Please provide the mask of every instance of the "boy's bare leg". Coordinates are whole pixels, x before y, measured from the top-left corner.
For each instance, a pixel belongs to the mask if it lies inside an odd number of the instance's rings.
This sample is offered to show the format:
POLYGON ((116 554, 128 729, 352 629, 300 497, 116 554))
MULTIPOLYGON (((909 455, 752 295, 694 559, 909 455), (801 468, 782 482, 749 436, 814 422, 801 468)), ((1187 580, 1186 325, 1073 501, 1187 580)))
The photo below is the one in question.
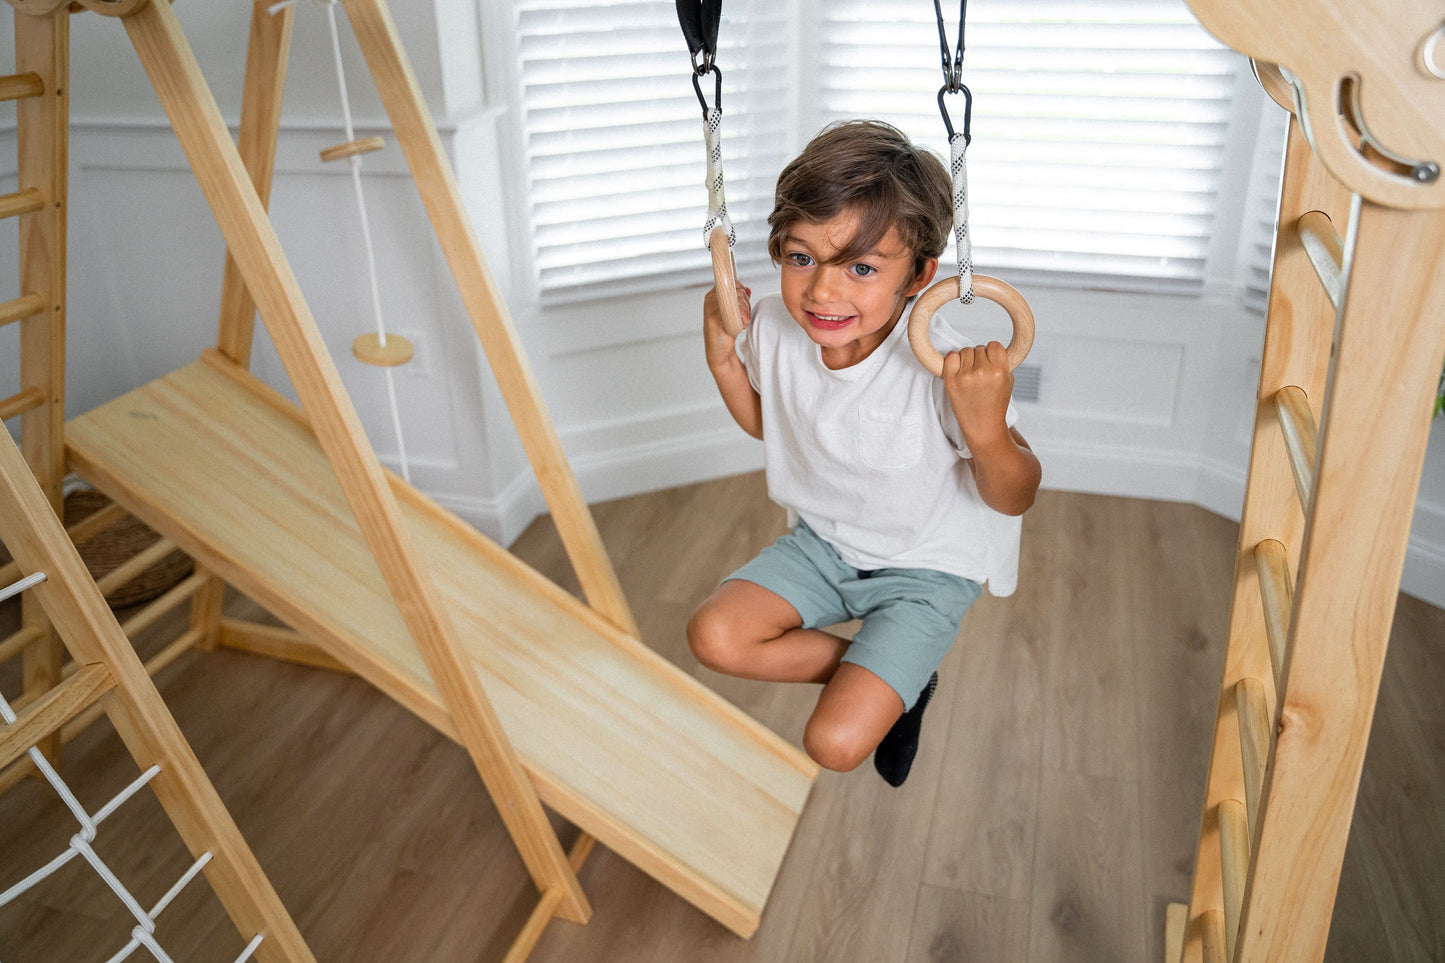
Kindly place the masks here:
POLYGON ((904 711, 903 701, 891 687, 872 671, 852 663, 841 663, 822 692, 804 731, 804 746, 810 756, 823 767, 841 771, 852 770, 871 754, 904 711))
POLYGON ((792 605, 775 593, 754 583, 743 580, 726 580, 695 612, 687 628, 689 644, 698 660, 715 671, 747 679, 771 681, 826 683, 833 678, 849 640, 818 630, 801 628, 801 618, 792 605))

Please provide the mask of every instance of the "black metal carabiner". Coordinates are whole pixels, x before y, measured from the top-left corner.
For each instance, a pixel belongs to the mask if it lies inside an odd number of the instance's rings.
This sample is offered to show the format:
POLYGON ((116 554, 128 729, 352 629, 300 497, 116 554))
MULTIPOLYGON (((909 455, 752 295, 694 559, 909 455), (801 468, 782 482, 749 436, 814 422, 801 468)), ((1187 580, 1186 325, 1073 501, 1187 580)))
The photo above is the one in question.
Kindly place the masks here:
POLYGON ((953 93, 963 93, 965 105, 964 110, 963 134, 965 141, 965 146, 971 145, 971 118, 972 96, 968 86, 959 83, 956 90, 950 90, 950 84, 945 84, 939 88, 937 99, 939 109, 947 131, 950 143, 955 135, 955 131, 944 99, 946 94, 953 93))
POLYGON ((703 69, 693 71, 692 82, 705 119, 710 109, 699 80, 709 72, 715 73, 714 107, 721 109, 722 74, 720 69, 713 64, 708 64, 703 69))

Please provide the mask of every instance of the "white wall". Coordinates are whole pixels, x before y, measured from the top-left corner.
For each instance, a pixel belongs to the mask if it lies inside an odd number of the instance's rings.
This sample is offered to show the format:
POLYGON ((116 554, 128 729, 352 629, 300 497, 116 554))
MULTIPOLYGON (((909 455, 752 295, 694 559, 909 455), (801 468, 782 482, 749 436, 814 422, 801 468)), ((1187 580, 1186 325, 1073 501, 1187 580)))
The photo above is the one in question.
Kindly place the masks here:
MULTIPOLYGON (((715 395, 697 336, 702 288, 542 309, 528 295, 519 218, 525 214, 504 69, 480 70, 481 30, 473 0, 392 4, 429 103, 439 118, 478 232, 515 311, 518 327, 568 454, 589 499, 609 498, 761 467, 760 448, 733 425, 715 395)), ((1193 502, 1236 519, 1242 496, 1262 329, 1221 283, 1203 297, 1078 290, 1020 283, 1036 312, 1042 383, 1040 402, 1023 406, 1021 427, 1043 459, 1046 487, 1193 502)), ((71 414, 83 411, 195 357, 213 338, 224 246, 118 24, 85 13, 74 18, 69 380, 71 414)), ((543 506, 396 149, 367 157, 365 185, 383 273, 382 296, 390 328, 415 340, 419 357, 396 376, 414 481, 495 538, 509 542, 543 506)), ((376 448, 394 466, 395 449, 379 373, 349 359, 350 340, 371 327, 364 269, 345 167, 320 165, 315 153, 341 139, 324 22, 317 5, 305 3, 298 20, 272 207, 275 226, 376 448)), ((249 4, 177 4, 227 119, 238 117, 249 4)), ((1404 588, 1445 606, 1445 428, 1436 425, 1418 505, 1404 588)), ((381 113, 358 54, 343 28, 352 101, 365 134, 380 131, 381 113)), ((255 365, 262 376, 287 391, 284 373, 263 337, 255 365)), ((0 263, 13 263, 14 237, 0 226, 0 263)), ((759 295, 776 284, 773 275, 745 278, 759 295)), ((13 354, 13 330, 0 332, 0 357, 13 354)), ((992 337, 1002 320, 984 320, 974 331, 992 337)), ((14 378, 13 366, 0 365, 0 393, 14 378)), ((13 166, 0 171, 0 186, 13 183, 13 166)))

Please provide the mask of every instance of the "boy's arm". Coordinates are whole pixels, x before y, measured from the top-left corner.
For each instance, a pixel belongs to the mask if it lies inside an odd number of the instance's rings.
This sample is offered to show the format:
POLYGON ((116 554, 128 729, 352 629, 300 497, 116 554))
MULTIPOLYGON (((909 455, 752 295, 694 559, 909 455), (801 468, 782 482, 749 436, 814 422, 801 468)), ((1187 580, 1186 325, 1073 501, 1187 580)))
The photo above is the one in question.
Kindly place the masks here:
MULTIPOLYGON (((716 289, 711 289, 704 299, 704 329, 707 363, 727 408, 741 428, 754 438, 762 439, 763 435, 760 396, 752 386, 746 369, 735 350, 735 339, 724 331, 718 307, 716 289)), ((750 289, 740 285, 738 289, 739 310, 744 326, 750 323, 750 289)))
POLYGON ((943 374, 946 392, 970 453, 977 489, 984 502, 992 509, 1005 515, 1020 515, 1033 504, 1041 479, 1041 468, 1038 460, 1021 434, 1006 425, 1006 413, 1013 382, 1005 350, 997 341, 988 345, 951 352, 945 357, 943 374))

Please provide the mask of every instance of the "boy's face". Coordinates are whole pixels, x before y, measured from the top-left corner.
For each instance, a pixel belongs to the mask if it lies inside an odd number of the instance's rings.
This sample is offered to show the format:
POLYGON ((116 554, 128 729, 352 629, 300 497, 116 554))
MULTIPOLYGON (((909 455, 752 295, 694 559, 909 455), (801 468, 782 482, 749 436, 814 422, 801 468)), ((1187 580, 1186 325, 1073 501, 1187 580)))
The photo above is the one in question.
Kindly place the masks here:
POLYGON ((800 222, 790 227, 783 239, 781 265, 781 293, 785 308, 810 338, 821 347, 824 364, 834 369, 850 366, 863 360, 882 344, 897 323, 908 298, 922 290, 931 280, 938 262, 931 258, 917 276, 913 271, 914 253, 903 245, 892 227, 871 252, 854 261, 836 264, 833 257, 853 239, 860 219, 855 211, 845 210, 830 220, 816 223, 800 222))

